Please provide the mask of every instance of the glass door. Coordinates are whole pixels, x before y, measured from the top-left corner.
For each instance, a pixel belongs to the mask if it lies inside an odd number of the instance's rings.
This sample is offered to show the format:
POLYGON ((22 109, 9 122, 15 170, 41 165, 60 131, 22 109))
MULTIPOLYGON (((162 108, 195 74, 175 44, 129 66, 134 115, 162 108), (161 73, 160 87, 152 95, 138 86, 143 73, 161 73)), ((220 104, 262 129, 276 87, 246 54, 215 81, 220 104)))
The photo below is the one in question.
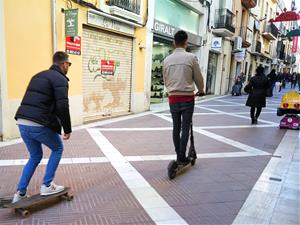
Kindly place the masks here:
POLYGON ((209 55, 208 67, 207 72, 206 89, 206 94, 213 94, 215 93, 215 89, 216 75, 218 59, 218 55, 215 53, 210 52, 209 55))

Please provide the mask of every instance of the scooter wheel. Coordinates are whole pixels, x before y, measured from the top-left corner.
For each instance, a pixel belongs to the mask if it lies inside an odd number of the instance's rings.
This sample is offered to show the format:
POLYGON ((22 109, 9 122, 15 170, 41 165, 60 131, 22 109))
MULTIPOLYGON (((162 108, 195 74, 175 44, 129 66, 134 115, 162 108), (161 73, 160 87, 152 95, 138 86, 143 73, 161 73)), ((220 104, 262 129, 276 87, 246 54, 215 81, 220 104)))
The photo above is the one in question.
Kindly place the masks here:
POLYGON ((176 176, 176 172, 177 164, 175 160, 174 160, 170 162, 168 166, 168 176, 170 180, 175 178, 176 176))

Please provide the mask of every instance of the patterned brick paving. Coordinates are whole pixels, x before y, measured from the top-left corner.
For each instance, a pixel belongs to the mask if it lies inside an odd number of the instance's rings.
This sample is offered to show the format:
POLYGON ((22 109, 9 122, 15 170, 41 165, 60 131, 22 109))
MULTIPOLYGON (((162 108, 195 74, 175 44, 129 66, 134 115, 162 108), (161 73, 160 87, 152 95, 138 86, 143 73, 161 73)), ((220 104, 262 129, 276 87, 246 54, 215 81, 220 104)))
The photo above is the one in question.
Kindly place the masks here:
MULTIPOLYGON (((67 141, 64 141, 64 145, 65 149, 64 150, 63 157, 67 158, 78 157, 99 157, 104 156, 102 152, 98 150, 98 146, 94 143, 92 139, 86 130, 79 130, 72 133, 71 139, 67 141)), ((5 159, 24 159, 28 158, 28 153, 26 150, 25 143, 15 144, 10 146, 4 147, 0 149, 0 159, 4 160, 5 159)), ((44 146, 44 158, 49 158, 50 152, 48 148, 44 146)))
MULTIPOLYGON (((116 148, 124 155, 128 156, 139 155, 152 155, 175 154, 174 147, 172 141, 172 130, 168 131, 130 131, 110 132, 104 131, 103 133, 109 141, 113 143, 116 148)), ((197 153, 210 153, 231 152, 242 151, 229 145, 223 144, 219 142, 200 134, 194 132, 195 140, 195 146, 198 146, 197 153), (202 144, 205 143, 205 145, 202 144)))
MULTIPOLYGON (((74 200, 70 202, 65 201, 58 204, 52 204, 49 208, 35 212, 29 219, 23 219, 19 216, 17 216, 8 209, 0 209, 1 224, 68 224, 154 224, 144 210, 130 192, 110 164, 106 163, 105 164, 73 165, 61 165, 57 172, 56 183, 72 187, 72 191, 74 195, 74 200)), ((5 196, 14 192, 17 176, 21 172, 21 167, 7 167, 1 168, 0 189, 1 196, 5 196)), ((29 194, 38 193, 44 171, 44 166, 40 166, 37 170, 30 184, 29 190, 29 194)))
POLYGON ((166 169, 168 162, 147 162, 143 163, 139 162, 133 163, 139 171, 150 183, 183 218, 190 224, 231 224, 242 205, 244 199, 246 199, 253 186, 270 158, 268 157, 249 157, 240 159, 218 159, 198 160, 195 166, 185 174, 170 182, 166 176, 166 169))
POLYGON ((286 132, 286 130, 281 130, 277 128, 245 128, 243 129, 218 129, 211 131, 212 130, 208 130, 212 132, 218 134, 222 136, 236 140, 240 142, 257 148, 270 153, 273 153, 281 141, 286 132))

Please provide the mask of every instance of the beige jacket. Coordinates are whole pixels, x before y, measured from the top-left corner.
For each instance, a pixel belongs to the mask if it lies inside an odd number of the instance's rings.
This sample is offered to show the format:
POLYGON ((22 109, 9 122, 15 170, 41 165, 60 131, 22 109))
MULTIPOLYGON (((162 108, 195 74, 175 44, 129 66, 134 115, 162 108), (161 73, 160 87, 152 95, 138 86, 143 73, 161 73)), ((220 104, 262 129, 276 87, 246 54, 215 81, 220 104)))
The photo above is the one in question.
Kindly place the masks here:
POLYGON ((194 82, 196 84, 197 88, 200 93, 204 93, 204 87, 203 78, 199 66, 197 58, 194 54, 186 52, 184 48, 176 48, 172 54, 165 58, 163 65, 163 75, 164 83, 167 89, 168 95, 193 95, 195 90, 194 82))

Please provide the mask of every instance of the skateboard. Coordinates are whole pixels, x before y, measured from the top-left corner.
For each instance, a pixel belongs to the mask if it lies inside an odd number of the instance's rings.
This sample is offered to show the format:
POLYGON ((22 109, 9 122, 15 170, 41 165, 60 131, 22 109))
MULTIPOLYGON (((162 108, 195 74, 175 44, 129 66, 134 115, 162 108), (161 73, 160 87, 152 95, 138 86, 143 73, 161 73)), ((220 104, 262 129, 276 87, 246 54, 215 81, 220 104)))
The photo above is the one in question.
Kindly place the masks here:
POLYGON ((186 165, 178 165, 178 163, 174 160, 171 161, 168 166, 168 176, 170 180, 175 178, 177 174, 178 174, 184 170, 186 168, 190 166, 194 166, 197 158, 197 156, 194 144, 193 127, 192 123, 191 126, 190 145, 188 155, 189 160, 190 158, 190 163, 189 163, 186 165))
POLYGON ((69 195, 70 187, 65 187, 65 189, 61 192, 54 194, 46 196, 43 196, 39 194, 34 195, 21 200, 15 203, 11 203, 12 199, 13 198, 10 198, 10 202, 8 202, 9 198, 1 200, 2 203, 3 201, 3 204, 1 204, 1 207, 14 209, 15 213, 18 213, 24 217, 26 217, 30 216, 30 212, 29 208, 30 208, 37 205, 42 204, 52 199, 59 198, 69 201, 73 200, 73 196, 74 195, 70 194, 69 195))

